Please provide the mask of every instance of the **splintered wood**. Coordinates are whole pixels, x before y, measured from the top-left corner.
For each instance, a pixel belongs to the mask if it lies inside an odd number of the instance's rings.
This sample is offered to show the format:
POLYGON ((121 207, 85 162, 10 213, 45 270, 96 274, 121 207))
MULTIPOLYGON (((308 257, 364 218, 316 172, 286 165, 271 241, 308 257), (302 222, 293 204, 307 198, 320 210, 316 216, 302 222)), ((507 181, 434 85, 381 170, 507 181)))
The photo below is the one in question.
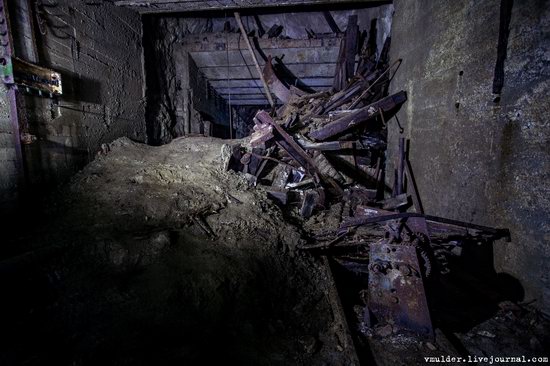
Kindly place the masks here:
POLYGON ((254 175, 258 184, 268 186, 269 194, 279 205, 298 208, 300 215, 306 218, 346 196, 344 192, 365 189, 370 194, 364 204, 379 202, 380 206, 387 205, 383 200, 385 186, 382 181, 386 144, 386 124, 408 98, 404 90, 389 96, 387 92, 392 68, 388 60, 389 36, 382 51, 377 56, 373 37, 367 41, 359 32, 357 16, 350 16, 341 47, 332 90, 321 92, 309 92, 285 83, 285 75, 280 74, 282 67, 273 68, 269 56, 262 74, 273 92, 285 104, 276 110, 257 112, 254 118, 254 129, 248 146, 241 146, 232 155, 232 159, 239 162, 226 164, 235 170, 254 175), (249 161, 250 157, 256 159, 252 170, 249 161))

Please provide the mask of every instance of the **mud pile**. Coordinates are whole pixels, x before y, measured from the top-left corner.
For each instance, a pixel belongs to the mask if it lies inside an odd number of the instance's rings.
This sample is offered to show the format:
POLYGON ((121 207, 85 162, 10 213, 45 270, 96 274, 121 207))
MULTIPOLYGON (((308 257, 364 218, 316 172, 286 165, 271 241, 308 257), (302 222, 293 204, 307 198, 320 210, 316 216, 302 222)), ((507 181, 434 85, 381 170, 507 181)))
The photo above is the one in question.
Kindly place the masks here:
POLYGON ((3 336, 0 363, 95 365, 100 364, 209 364, 213 363, 289 365, 350 364, 350 355, 342 337, 342 323, 334 316, 328 294, 329 277, 322 263, 295 250, 302 240, 298 229, 285 221, 279 208, 269 201, 261 188, 251 188, 242 176, 223 170, 221 156, 223 141, 210 138, 183 138, 161 147, 150 147, 122 138, 104 147, 104 153, 73 178, 68 188, 51 201, 48 221, 21 241, 32 242, 31 260, 15 258, 4 280, 10 283, 7 295, 13 300, 2 305, 9 336, 3 336))

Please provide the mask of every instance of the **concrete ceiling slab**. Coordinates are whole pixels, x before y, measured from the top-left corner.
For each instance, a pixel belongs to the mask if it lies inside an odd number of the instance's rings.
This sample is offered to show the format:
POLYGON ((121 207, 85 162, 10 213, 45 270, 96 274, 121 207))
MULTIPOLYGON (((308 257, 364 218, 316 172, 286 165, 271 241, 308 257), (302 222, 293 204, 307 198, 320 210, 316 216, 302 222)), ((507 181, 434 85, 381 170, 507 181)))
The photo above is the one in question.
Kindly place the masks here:
MULTIPOLYGON (((264 106, 269 107, 269 102, 264 98, 265 99, 245 100, 236 100, 231 102, 232 107, 233 106, 264 106)), ((276 102, 277 106, 281 104, 276 102)))
MULTIPOLYGON (((264 53, 273 57, 278 57, 282 59, 286 65, 308 63, 325 63, 327 62, 334 63, 338 56, 339 47, 312 47, 310 48, 300 48, 266 49, 264 53)), ((205 67, 216 67, 229 65, 236 66, 253 65, 253 60, 248 50, 233 50, 231 51, 190 52, 190 54, 198 65, 205 67)))
MULTIPOLYGON (((179 45, 181 52, 188 52, 194 63, 218 94, 227 100, 231 94, 231 105, 261 105, 268 104, 260 78, 251 55, 242 38, 239 34, 209 33, 187 37, 179 45)), ((314 90, 327 90, 332 86, 340 45, 342 39, 340 36, 326 39, 258 39, 259 44, 264 54, 281 58, 288 69, 303 83, 314 90)), ((262 68, 265 63, 259 53, 255 52, 262 68)))
MULTIPOLYGON (((246 44, 240 33, 229 33, 219 32, 217 33, 189 34, 182 39, 180 45, 184 46, 189 52, 203 52, 235 50, 243 50, 247 51, 246 44)), ((261 49, 266 53, 271 49, 290 49, 294 48, 303 49, 323 47, 339 47, 343 37, 341 34, 325 38, 297 39, 275 38, 259 38, 258 43, 261 49)))
MULTIPOLYGON (((222 98, 223 97, 227 100, 231 99, 232 103, 233 101, 244 100, 253 100, 260 99, 264 100, 266 99, 264 94, 262 93, 257 93, 255 94, 221 94, 222 98)), ((272 94, 273 98, 275 98, 274 94, 273 96, 272 94)))
MULTIPOLYGON (((263 90, 261 82, 259 79, 241 79, 237 80, 233 79, 227 80, 209 80, 210 84, 217 90, 221 88, 259 88, 263 90)), ((333 76, 328 77, 324 78, 319 77, 315 78, 301 78, 301 81, 312 88, 319 89, 332 86, 333 76)))
POLYGON ((296 6, 329 5, 359 5, 383 3, 387 3, 387 1, 375 0, 217 0, 213 1, 197 0, 120 0, 114 1, 114 5, 130 8, 141 13, 159 13, 184 12, 207 11, 207 10, 216 11, 267 8, 286 8, 296 6))
MULTIPOLYGON (((253 65, 239 66, 201 67, 201 64, 196 64, 207 79, 212 80, 241 79, 246 79, 253 78, 259 80, 260 77, 256 69, 253 65)), ((325 78, 333 76, 335 72, 336 63, 327 63, 323 64, 291 64, 286 67, 296 76, 300 78, 313 78, 320 77, 325 78)))

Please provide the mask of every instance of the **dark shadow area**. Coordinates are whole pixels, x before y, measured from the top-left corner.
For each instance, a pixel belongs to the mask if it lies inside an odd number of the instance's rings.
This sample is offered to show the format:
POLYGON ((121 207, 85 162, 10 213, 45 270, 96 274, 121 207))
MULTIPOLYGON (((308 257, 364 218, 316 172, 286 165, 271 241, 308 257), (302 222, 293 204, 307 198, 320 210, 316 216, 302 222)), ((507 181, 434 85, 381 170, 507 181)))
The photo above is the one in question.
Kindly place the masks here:
MULTIPOLYGON (((376 365, 376 361, 367 341, 361 331, 361 326, 360 322, 364 320, 364 302, 361 298, 362 291, 368 287, 368 273, 353 272, 348 270, 338 263, 332 260, 331 266, 336 283, 339 295, 343 305, 345 314, 359 359, 362 365, 376 365)), ((366 271, 368 264, 365 264, 366 271)))
POLYGON ((63 85, 63 95, 61 99, 71 102, 78 103, 80 102, 96 104, 102 104, 102 87, 100 81, 78 75, 66 70, 61 70, 63 85))
MULTIPOLYGON (((301 344, 293 339, 302 335, 322 333, 329 321, 330 309, 322 294, 313 289, 306 296, 302 291, 310 286, 306 268, 284 258, 254 251, 247 253, 205 246, 191 227, 184 232, 171 231, 169 244, 153 262, 119 262, 112 250, 119 244, 111 240, 103 245, 79 233, 73 242, 57 243, 47 248, 0 262, 0 287, 4 300, 0 304, 0 318, 4 331, 0 337, 0 363, 4 365, 42 365, 46 364, 65 365, 93 365, 218 364, 260 364, 287 365, 290 358, 300 359, 301 344)), ((117 231, 118 240, 133 234, 117 231)))
POLYGON ((34 143, 25 147, 27 185, 31 187, 36 197, 42 197, 48 192, 66 182, 74 172, 83 167, 89 160, 89 155, 86 149, 70 146, 50 140, 39 140, 34 143))
MULTIPOLYGON (((443 335, 459 354, 466 358, 470 353, 456 334, 467 333, 484 322, 490 322, 502 310, 500 306, 503 302, 520 303, 524 297, 524 291, 518 279, 504 273, 497 273, 494 268, 493 257, 493 245, 500 245, 491 241, 473 241, 463 240, 459 243, 460 255, 448 255, 444 266, 436 262, 431 264, 437 274, 425 282, 425 288, 428 299, 430 313, 434 329, 438 329, 438 339, 443 335)), ((377 335, 377 327, 384 324, 377 324, 375 319, 368 310, 366 292, 368 287, 369 267, 368 257, 362 261, 355 259, 354 265, 350 268, 350 262, 344 259, 345 265, 342 265, 340 257, 335 255, 333 271, 355 344, 362 363, 372 365, 380 364, 380 360, 385 358, 384 352, 388 352, 390 358, 400 359, 398 344, 387 343, 377 335)), ((361 247, 355 249, 340 250, 344 256, 341 258, 361 257, 361 247)), ((409 337, 417 338, 406 330, 402 329, 397 332, 409 337)), ((418 338, 417 342, 426 341, 435 341, 418 338)), ((339 252, 334 249, 330 252, 335 254, 339 252)))
MULTIPOLYGON (((225 139, 229 139, 230 137, 230 129, 228 126, 217 124, 212 124, 212 136, 215 137, 225 139)), ((235 132, 233 130, 233 137, 235 132)))
POLYGON ((507 300, 515 303, 523 301, 524 291, 519 281, 507 273, 497 273, 494 268, 493 257, 493 245, 499 245, 489 241, 483 242, 464 240, 459 248, 462 248, 460 256, 449 256, 448 273, 444 275, 440 275, 437 281, 432 284, 430 289, 433 321, 444 330, 452 333, 457 332, 465 332, 495 315, 499 308, 498 304, 507 300))

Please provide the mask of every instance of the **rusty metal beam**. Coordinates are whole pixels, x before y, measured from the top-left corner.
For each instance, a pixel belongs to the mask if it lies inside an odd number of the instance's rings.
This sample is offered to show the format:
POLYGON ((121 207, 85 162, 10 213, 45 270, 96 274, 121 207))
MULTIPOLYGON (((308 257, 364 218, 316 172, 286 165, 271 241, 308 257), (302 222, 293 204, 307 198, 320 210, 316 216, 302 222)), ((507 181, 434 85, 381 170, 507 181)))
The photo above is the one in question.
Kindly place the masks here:
POLYGON ((369 265, 368 306, 379 322, 393 321, 393 325, 411 330, 424 337, 433 338, 433 329, 421 270, 416 247, 408 245, 393 245, 386 242, 374 243, 370 244, 369 265))
POLYGON ((400 213, 385 214, 374 216, 364 216, 349 218, 344 221, 340 226, 340 231, 344 231, 346 228, 355 227, 363 225, 379 223, 392 220, 396 220, 414 218, 424 218, 429 224, 434 223, 440 226, 454 226, 473 230, 484 234, 490 236, 494 239, 498 239, 503 238, 510 242, 510 233, 509 229, 497 228, 489 227, 451 219, 436 216, 410 212, 404 212, 400 213))

